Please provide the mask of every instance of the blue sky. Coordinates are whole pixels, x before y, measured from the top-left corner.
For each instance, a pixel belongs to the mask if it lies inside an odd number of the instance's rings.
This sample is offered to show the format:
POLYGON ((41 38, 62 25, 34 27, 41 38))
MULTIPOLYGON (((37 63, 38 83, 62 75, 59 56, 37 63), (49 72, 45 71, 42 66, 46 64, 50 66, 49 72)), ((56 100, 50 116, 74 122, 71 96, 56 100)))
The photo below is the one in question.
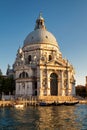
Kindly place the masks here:
POLYGON ((33 30, 35 26, 35 22, 40 12, 42 12, 43 16, 45 20, 45 24, 47 28, 47 30, 54 34, 57 40, 61 50, 63 57, 68 59, 70 63, 74 66, 76 74, 75 75, 76 81, 76 85, 79 84, 85 85, 85 77, 87 74, 87 0, 0 0, 0 46, 1 44, 0 51, 0 67, 4 75, 6 72, 8 63, 12 66, 13 62, 14 63, 16 56, 17 51, 20 45, 22 48, 25 37, 33 30))

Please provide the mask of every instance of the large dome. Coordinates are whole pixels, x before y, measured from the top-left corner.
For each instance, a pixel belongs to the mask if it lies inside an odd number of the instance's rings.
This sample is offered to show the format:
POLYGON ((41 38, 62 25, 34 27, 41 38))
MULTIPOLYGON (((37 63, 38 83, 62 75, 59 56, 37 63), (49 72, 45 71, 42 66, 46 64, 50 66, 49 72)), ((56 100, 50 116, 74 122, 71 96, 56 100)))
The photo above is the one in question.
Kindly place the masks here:
POLYGON ((47 31, 45 26, 44 23, 44 18, 40 15, 42 14, 40 14, 36 21, 36 25, 34 31, 33 31, 30 33, 28 35, 25 39, 24 42, 24 46, 32 44, 45 43, 51 44, 55 46, 58 46, 56 39, 53 35, 53 34, 47 31))
POLYGON ((53 34, 49 32, 45 29, 37 29, 35 30, 28 35, 25 39, 24 42, 24 46, 29 45, 27 44, 41 43, 50 43, 55 45, 58 46, 56 39, 53 35, 53 34))

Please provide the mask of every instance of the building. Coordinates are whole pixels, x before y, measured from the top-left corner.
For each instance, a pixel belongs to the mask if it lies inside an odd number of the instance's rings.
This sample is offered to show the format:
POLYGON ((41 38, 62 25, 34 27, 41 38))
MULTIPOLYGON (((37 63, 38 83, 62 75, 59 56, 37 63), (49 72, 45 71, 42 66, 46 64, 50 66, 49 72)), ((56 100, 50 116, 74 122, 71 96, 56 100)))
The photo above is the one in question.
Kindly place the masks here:
POLYGON ((76 96, 86 97, 86 86, 81 85, 77 85, 76 88, 76 96))
POLYGON ((7 72, 6 73, 7 77, 13 77, 14 79, 14 72, 13 68, 11 69, 9 64, 8 63, 7 72))
POLYGON ((52 33, 48 32, 44 22, 46 22, 45 21, 41 14, 40 14, 36 21, 36 24, 34 29, 35 30, 28 34, 28 35, 25 39, 23 45, 23 47, 18 49, 16 59, 13 66, 14 73, 15 77, 16 87, 16 95, 19 96, 33 96, 31 95, 40 96, 68 96, 75 95, 75 87, 74 70, 72 65, 67 60, 62 57, 62 54, 59 48, 58 42, 52 33))

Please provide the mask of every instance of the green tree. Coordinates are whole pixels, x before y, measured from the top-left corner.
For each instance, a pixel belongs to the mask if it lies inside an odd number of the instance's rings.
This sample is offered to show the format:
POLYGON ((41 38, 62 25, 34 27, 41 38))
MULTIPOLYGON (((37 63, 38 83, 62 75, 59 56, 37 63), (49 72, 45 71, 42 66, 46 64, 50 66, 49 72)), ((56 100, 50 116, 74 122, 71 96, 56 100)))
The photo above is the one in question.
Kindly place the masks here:
POLYGON ((13 77, 6 77, 0 76, 0 93, 1 95, 3 91, 5 95, 6 93, 8 96, 9 92, 12 94, 14 93, 15 87, 15 82, 13 77))
POLYGON ((0 75, 2 75, 2 72, 0 68, 0 75))
POLYGON ((76 95, 78 95, 82 97, 86 97, 86 87, 82 86, 77 86, 76 89, 76 95))
POLYGON ((3 78, 0 74, 0 96, 2 93, 2 88, 3 78))

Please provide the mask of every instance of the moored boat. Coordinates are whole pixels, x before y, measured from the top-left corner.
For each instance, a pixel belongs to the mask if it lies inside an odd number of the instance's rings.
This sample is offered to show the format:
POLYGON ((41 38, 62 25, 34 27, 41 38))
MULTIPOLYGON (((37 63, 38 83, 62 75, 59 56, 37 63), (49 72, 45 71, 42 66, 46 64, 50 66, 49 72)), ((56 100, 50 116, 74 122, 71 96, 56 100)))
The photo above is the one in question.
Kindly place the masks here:
POLYGON ((79 103, 79 101, 67 101, 63 104, 67 106, 74 105, 75 105, 79 103))
POLYGON ((55 100, 52 104, 53 106, 57 106, 64 105, 65 102, 63 101, 59 101, 55 102, 55 100))
POLYGON ((16 108, 20 108, 18 109, 24 108, 24 104, 14 104, 15 109, 16 108))
POLYGON ((51 106, 52 104, 53 103, 41 102, 40 101, 39 106, 51 106))
POLYGON ((64 105, 65 102, 63 101, 56 101, 52 102, 51 103, 49 102, 41 102, 40 101, 39 106, 57 106, 64 105))

